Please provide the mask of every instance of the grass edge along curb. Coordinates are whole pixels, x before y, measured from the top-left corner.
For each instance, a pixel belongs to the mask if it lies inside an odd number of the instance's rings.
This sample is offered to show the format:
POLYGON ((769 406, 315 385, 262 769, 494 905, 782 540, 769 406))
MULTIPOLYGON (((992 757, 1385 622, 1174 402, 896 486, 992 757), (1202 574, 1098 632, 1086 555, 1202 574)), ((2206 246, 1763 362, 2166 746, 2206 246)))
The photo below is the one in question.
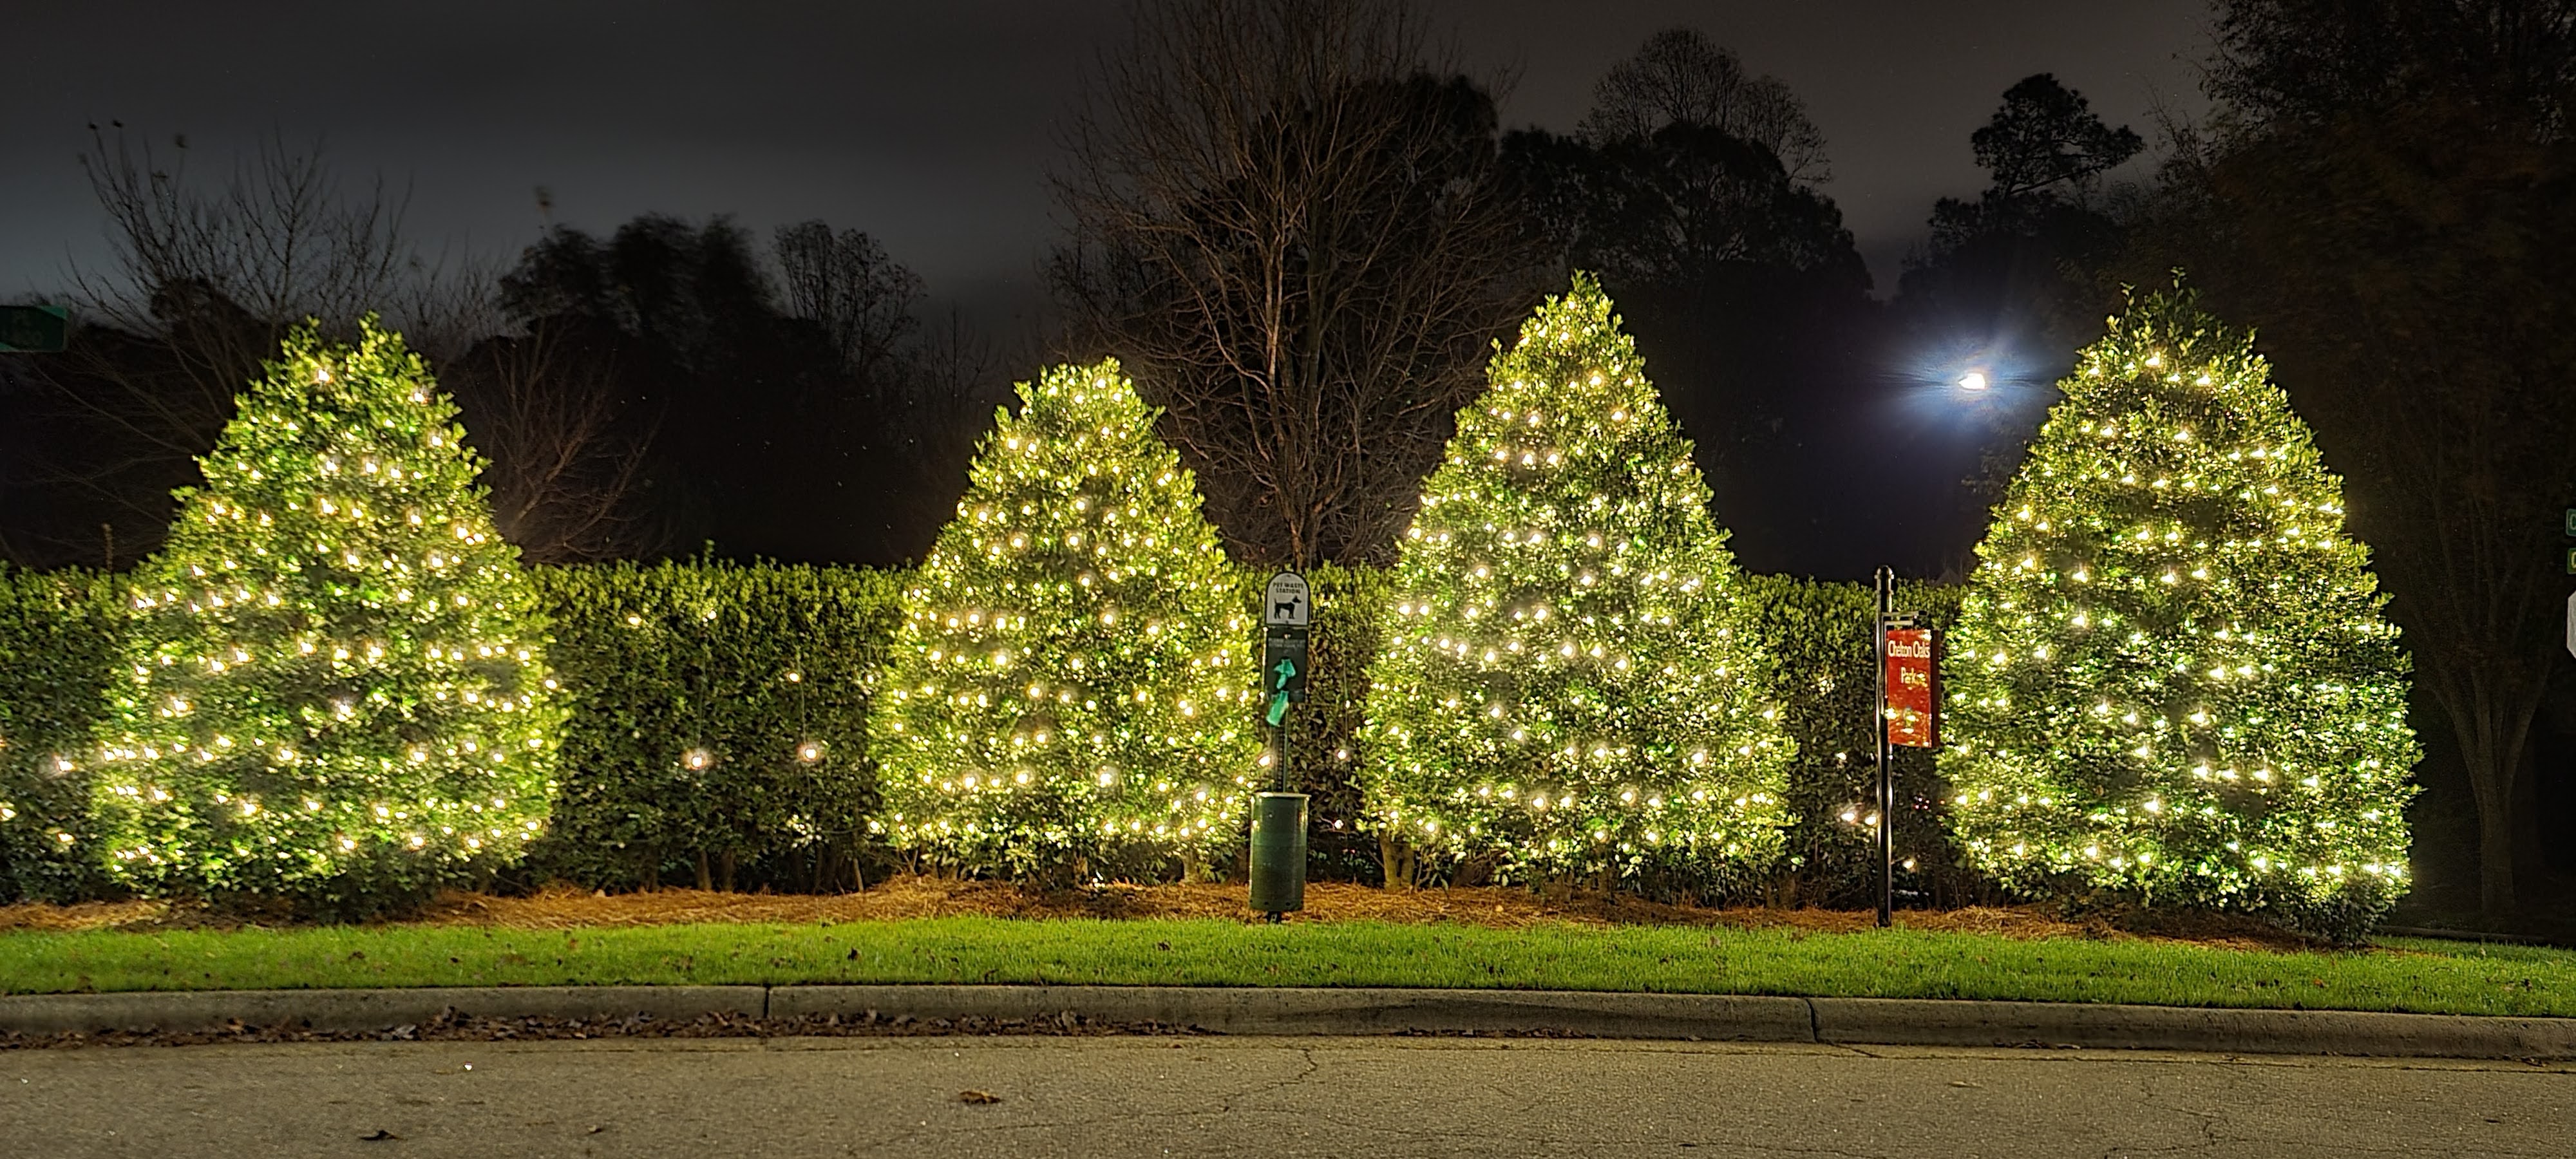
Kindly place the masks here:
POLYGON ((2562 950, 2405 941, 2372 951, 2272 951, 2139 939, 2026 938, 1904 929, 1828 934, 1761 928, 1539 925, 1521 929, 1337 921, 1285 928, 1207 919, 1039 920, 954 915, 884 921, 524 928, 465 925, 79 932, 20 931, 0 936, 0 992, 32 994, 142 991, 645 985, 990 984, 1233 987, 1401 988, 2027 1001, 2260 1009, 2318 1009, 2525 1017, 2576 1016, 2576 955, 2562 950))
POLYGON ((865 986, 511 987, 36 995, 0 996, 0 1031, 34 1035, 122 1030, 184 1032, 238 1026, 297 1026, 316 1030, 367 1031, 427 1022, 446 1012, 501 1019, 647 1016, 666 1020, 720 1013, 781 1020, 825 1015, 1038 1021, 1070 1015, 1096 1022, 1182 1026, 1222 1034, 1315 1035, 1446 1034, 1551 1034, 1608 1038, 1868 1045, 2130 1049, 2221 1053, 2542 1060, 2576 1059, 2576 1019, 1906 999, 1853 999, 1539 991, 1079 986, 869 985, 865 986))

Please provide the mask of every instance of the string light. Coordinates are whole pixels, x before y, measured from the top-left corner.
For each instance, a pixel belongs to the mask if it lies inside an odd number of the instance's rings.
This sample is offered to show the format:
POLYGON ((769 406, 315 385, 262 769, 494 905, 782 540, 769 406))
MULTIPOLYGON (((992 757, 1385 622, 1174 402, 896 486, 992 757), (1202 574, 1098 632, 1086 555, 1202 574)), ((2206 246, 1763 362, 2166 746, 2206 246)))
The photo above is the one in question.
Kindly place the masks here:
POLYGON ((2224 328, 2180 290, 2136 299, 2103 340, 2083 352, 1987 535, 1952 644, 1955 656, 1991 656, 1990 662, 1947 666, 1953 742, 1942 758, 1956 830, 1970 860, 2023 892, 2111 888, 2162 901, 2271 911, 2289 923, 2347 936, 2391 905, 2407 885, 2405 805, 2418 748, 2406 722, 2408 662, 2360 545, 2343 532, 2340 488, 2246 334, 2224 328))
POLYGON ((1735 621, 1738 575, 1699 472, 1596 281, 1579 275, 1569 293, 1546 302, 1490 366, 1488 394, 1462 411, 1444 463, 1431 477, 1389 580, 1394 617, 1370 677, 1361 783, 1377 824, 1435 853, 1494 855, 1507 876, 1539 877, 1681 867, 1707 880, 1763 870, 1780 850, 1785 767, 1793 749, 1766 697, 1770 662, 1735 621))

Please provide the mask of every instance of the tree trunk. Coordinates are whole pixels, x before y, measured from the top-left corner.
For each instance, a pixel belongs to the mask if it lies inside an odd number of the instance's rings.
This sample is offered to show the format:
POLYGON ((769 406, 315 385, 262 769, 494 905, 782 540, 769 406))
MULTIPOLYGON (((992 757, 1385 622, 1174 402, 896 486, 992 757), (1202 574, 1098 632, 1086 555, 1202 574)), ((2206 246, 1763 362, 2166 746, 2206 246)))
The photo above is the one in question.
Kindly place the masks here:
POLYGON ((2439 696, 2452 718, 2461 758, 2477 807, 2480 829, 2479 851, 2480 909, 2490 919, 2509 917, 2517 908, 2514 860, 2515 783, 2537 696, 2519 697, 2521 704, 2497 705, 2487 689, 2473 680, 2467 689, 2440 689, 2453 695, 2439 696))
POLYGON ((1389 891, 1406 891, 1412 888, 1414 876, 1413 857, 1408 843, 1388 829, 1381 828, 1378 835, 1383 875, 1383 888, 1389 891))
POLYGON ((735 891, 737 860, 737 851, 727 850, 721 854, 718 862, 720 887, 722 891, 730 893, 735 891))
POLYGON ((712 891, 713 883, 709 858, 703 849, 695 854, 695 870, 696 888, 701 891, 712 891))
POLYGON ((2476 794, 2480 829, 2480 905, 2485 917, 2500 918, 2511 915, 2517 907, 2513 857, 2513 821, 2511 808, 2504 791, 2489 790, 2474 773, 2472 779, 2479 790, 2476 794))

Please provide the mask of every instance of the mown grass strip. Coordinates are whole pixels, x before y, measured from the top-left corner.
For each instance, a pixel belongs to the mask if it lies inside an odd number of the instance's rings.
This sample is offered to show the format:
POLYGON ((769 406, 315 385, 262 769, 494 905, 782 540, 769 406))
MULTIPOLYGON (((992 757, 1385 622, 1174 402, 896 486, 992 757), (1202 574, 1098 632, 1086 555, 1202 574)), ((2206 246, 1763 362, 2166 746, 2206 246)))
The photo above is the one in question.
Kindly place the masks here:
POLYGON ((1094 921, 943 917, 814 925, 696 925, 540 931, 451 926, 334 927, 151 932, 14 932, 0 935, 0 992, 21 993, 154 990, 600 984, 1012 983, 1226 986, 1384 986, 1993 999, 2576 1017, 2576 951, 2403 939, 2352 952, 2271 952, 2143 940, 2026 939, 1899 929, 1849 934, 1711 928, 1545 926, 1517 929, 1354 922, 1273 927, 1209 920, 1094 921))

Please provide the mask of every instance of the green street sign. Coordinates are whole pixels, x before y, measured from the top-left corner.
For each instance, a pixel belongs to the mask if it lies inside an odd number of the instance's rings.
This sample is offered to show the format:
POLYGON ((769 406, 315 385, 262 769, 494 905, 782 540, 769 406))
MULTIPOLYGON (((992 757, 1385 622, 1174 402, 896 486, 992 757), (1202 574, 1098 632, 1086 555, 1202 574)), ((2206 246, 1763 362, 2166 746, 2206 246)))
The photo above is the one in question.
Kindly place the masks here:
POLYGON ((2565 558, 2566 575, 2576 575, 2576 546, 2566 549, 2565 558))
POLYGON ((2576 537, 2576 508, 2565 509, 2565 534, 2572 537, 2576 537))
POLYGON ((68 309, 60 306, 0 306, 0 353, 51 353, 64 351, 67 347, 68 329, 68 309))

